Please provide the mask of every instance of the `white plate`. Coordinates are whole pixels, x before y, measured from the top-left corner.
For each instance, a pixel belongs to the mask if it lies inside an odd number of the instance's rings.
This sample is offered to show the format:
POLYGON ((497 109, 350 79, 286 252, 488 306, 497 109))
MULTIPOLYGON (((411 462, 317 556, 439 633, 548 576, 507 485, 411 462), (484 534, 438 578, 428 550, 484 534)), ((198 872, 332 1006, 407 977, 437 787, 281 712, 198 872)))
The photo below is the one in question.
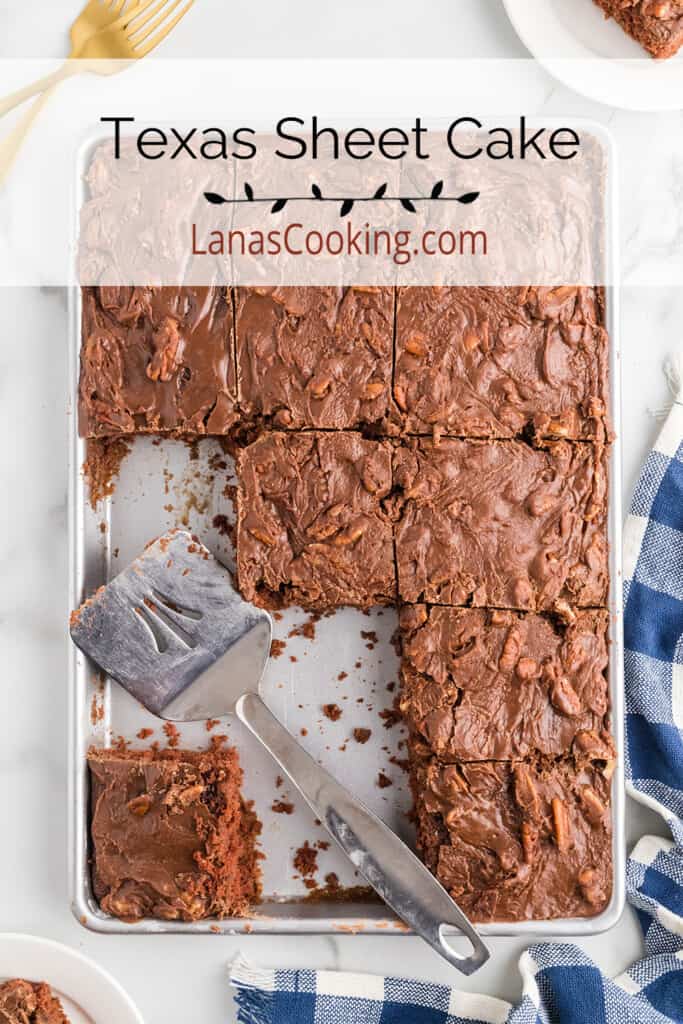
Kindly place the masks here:
POLYGON ((142 1016, 118 983, 100 967, 76 951, 56 942, 29 935, 0 934, 0 982, 14 978, 21 978, 31 981, 46 981, 59 998, 72 1024, 144 1024, 142 1016))
POLYGON ((683 48, 677 56, 664 61, 654 60, 612 20, 607 20, 593 0, 502 0, 516 33, 535 58, 556 78, 579 93, 597 101, 620 108, 643 111, 683 110, 683 48))

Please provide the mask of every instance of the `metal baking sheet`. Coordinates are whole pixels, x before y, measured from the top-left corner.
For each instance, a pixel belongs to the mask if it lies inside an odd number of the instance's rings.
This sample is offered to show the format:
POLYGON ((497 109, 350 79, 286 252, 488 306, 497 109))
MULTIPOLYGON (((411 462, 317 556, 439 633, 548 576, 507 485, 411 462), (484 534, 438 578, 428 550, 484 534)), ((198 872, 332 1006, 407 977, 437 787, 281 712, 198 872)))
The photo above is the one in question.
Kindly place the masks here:
MULTIPOLYGON (((324 888, 326 875, 335 874, 343 888, 364 885, 347 859, 336 848, 291 785, 279 784, 276 765, 236 719, 224 719, 210 733, 203 723, 179 726, 181 747, 204 748, 212 734, 226 734, 239 751, 245 775, 244 795, 253 801, 262 826, 263 899, 250 918, 181 923, 147 919, 131 925, 102 913, 92 893, 89 864, 87 748, 110 745, 123 736, 133 747, 166 740, 162 726, 115 683, 101 679, 93 665, 70 644, 70 874, 74 916, 87 928, 105 933, 311 933, 362 932, 366 934, 407 933, 407 929, 383 904, 369 900, 323 898, 308 886, 294 866, 295 853, 306 841, 317 849, 316 883, 324 888), (293 805, 291 815, 272 810, 277 801, 293 805), (144 742, 136 738, 142 728, 154 731, 144 742)), ((263 689, 265 701, 305 748, 408 841, 414 841, 407 814, 411 804, 407 776, 402 767, 404 730, 388 716, 398 687, 398 658, 391 640, 398 621, 395 609, 376 609, 366 613, 346 608, 315 622, 313 639, 301 630, 312 619, 302 610, 289 609, 274 624, 276 637, 285 643, 282 653, 268 664, 263 689), (343 711, 335 722, 324 715, 322 705, 335 703, 343 711), (371 738, 362 745, 352 738, 354 728, 370 728, 371 738), (378 785, 379 771, 392 781, 390 786, 378 785)), ((80 338, 80 291, 73 287, 70 304, 70 605, 72 609, 137 555, 148 541, 174 525, 192 529, 226 565, 233 567, 231 540, 214 525, 215 516, 235 517, 225 488, 235 484, 231 461, 214 438, 194 443, 138 436, 123 463, 114 495, 92 509, 82 469, 87 449, 77 430, 77 391, 80 338)), ((609 288, 607 310, 611 347, 611 402, 616 441, 612 448, 609 522, 611 585, 610 680, 614 736, 619 756, 612 789, 614 884, 610 907, 594 918, 481 925, 482 935, 566 936, 601 933, 616 924, 624 905, 623 656, 622 635, 620 381, 617 293, 609 288)))

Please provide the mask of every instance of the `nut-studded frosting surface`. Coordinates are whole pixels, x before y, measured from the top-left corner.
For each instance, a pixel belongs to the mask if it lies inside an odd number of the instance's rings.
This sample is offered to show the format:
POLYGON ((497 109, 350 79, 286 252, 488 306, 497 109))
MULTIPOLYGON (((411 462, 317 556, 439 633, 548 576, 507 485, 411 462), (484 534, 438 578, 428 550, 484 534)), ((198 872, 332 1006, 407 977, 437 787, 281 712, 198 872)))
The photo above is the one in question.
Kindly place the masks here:
POLYGON ((444 765, 435 760, 417 760, 413 775, 416 800, 418 843, 425 862, 465 912, 476 922, 535 920, 592 916, 604 911, 610 900, 612 874, 610 800, 611 749, 608 741, 604 741, 605 760, 585 758, 533 762, 456 764, 444 765))
POLYGON ((93 890, 104 912, 131 922, 146 917, 188 921, 214 916, 239 916, 246 912, 258 893, 258 874, 254 844, 258 827, 253 813, 243 804, 240 794, 242 775, 234 749, 199 753, 175 750, 161 752, 93 750, 89 753, 92 813, 91 832, 94 851, 93 890))
POLYGON ((279 429, 313 428, 342 429, 378 422, 388 414, 391 390, 394 295, 391 288, 329 287, 236 288, 236 333, 240 406, 246 419, 266 419, 279 429))
POLYGON ((52 992, 48 984, 41 982, 32 982, 21 979, 13 979, 0 984, 0 1024, 69 1024, 69 1020, 63 1011, 60 1001, 52 992))
POLYGON ((276 431, 265 435, 240 453, 238 465, 239 486, 237 544, 238 575, 241 590, 246 599, 267 604, 294 604, 323 610, 343 605, 368 606, 395 603, 396 595, 392 525, 382 504, 391 491, 391 447, 386 443, 367 440, 352 432, 286 434, 276 431))
POLYGON ((531 428, 538 436, 601 440, 606 438, 608 337, 602 325, 602 305, 599 295, 591 289, 565 288, 548 289, 411 287, 399 289, 397 304, 396 352, 394 395, 402 428, 413 434, 443 433, 472 437, 513 437, 531 428))
POLYGON ((608 616, 607 611, 582 611, 568 624, 555 623, 545 616, 494 610, 418 606, 404 606, 400 619, 403 650, 401 708, 406 724, 440 760, 489 761, 513 760, 533 754, 555 755, 568 753, 578 732, 603 729, 609 704, 607 636, 608 616))
MULTIPOLYGON (((257 287, 233 288, 84 288, 80 394, 80 433, 93 438, 156 432, 185 436, 225 435, 237 456, 237 576, 243 597, 267 607, 301 606, 316 611, 401 604, 402 655, 400 705, 409 727, 420 848, 428 864, 474 918, 506 920, 597 915, 608 902, 610 885, 608 686, 607 452, 610 439, 607 403, 608 345, 601 288, 417 288, 257 287)), ((255 820, 238 796, 241 776, 235 755, 98 753, 91 755, 95 892, 105 912, 124 918, 194 919, 245 911, 258 886, 254 845, 255 820)))
POLYGON ((80 435, 90 437, 151 432, 175 432, 193 435, 226 433, 236 420, 231 300, 225 289, 201 287, 125 288, 83 288, 81 367, 79 390, 80 435))
POLYGON ((623 29, 647 50, 653 57, 661 59, 674 56, 683 44, 683 4, 678 0, 594 0, 606 15, 614 18, 623 29))
POLYGON ((536 611, 552 610, 571 615, 571 607, 604 606, 607 598, 606 475, 603 450, 598 446, 553 441, 537 449, 516 441, 486 442, 446 439, 437 444, 424 440, 397 449, 394 460, 394 486, 399 492, 400 518, 395 531, 400 598, 409 603, 487 606, 536 611))

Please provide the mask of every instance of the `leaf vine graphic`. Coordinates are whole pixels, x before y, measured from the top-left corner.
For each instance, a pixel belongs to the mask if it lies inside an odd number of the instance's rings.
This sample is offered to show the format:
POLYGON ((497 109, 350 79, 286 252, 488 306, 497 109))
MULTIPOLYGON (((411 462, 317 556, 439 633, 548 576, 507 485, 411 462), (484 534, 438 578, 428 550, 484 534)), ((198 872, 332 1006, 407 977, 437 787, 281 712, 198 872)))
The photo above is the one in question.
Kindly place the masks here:
POLYGON ((215 192, 205 192, 204 197, 208 203, 215 205, 249 203, 270 204, 270 214, 276 214, 284 210, 288 203, 311 201, 339 204, 339 216, 343 218, 348 216, 357 204, 366 204, 376 202, 396 203, 409 213, 417 213, 417 204, 427 202, 457 203, 463 205, 471 205, 479 199, 481 193, 474 191, 455 196, 444 195, 445 182, 439 179, 432 187, 428 195, 387 195, 388 183, 381 183, 371 196, 325 196, 318 184, 312 183, 309 195, 257 197, 251 184, 246 181, 243 186, 244 198, 227 198, 215 192))

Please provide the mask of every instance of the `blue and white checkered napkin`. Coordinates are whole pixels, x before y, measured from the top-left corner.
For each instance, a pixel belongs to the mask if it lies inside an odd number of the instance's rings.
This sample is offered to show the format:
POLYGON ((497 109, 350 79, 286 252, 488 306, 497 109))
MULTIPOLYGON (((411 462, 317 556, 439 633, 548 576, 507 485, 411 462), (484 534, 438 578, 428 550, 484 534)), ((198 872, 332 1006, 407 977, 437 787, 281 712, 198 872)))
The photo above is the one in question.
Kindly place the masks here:
POLYGON ((660 812, 672 830, 673 842, 648 836, 638 843, 628 862, 627 895, 639 918, 644 934, 647 955, 617 979, 607 979, 590 959, 573 945, 533 945, 519 960, 524 986, 523 1000, 517 1008, 491 997, 466 994, 450 987, 404 979, 308 970, 259 970, 239 958, 231 967, 230 978, 235 990, 239 1021, 247 1024, 495 1024, 683 1024, 683 394, 679 384, 678 397, 640 477, 624 533, 625 575, 626 768, 630 795, 660 812))

